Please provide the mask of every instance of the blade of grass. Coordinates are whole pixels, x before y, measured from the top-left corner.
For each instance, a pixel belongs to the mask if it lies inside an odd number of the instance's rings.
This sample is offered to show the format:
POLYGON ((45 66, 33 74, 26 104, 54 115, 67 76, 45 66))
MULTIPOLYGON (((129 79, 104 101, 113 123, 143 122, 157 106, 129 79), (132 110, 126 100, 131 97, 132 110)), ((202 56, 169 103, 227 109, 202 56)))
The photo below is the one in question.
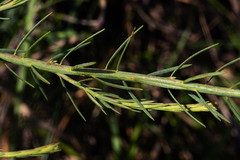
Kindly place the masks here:
POLYGON ((206 127, 204 124, 197 119, 191 114, 187 111, 185 107, 181 105, 178 101, 173 95, 169 89, 168 90, 169 93, 173 99, 182 109, 185 113, 186 113, 193 119, 198 123, 203 126, 206 127))
POLYGON ((17 75, 6 63, 4 63, 7 68, 16 76, 21 80, 33 88, 36 88, 34 86, 25 80, 23 79, 19 76, 18 77, 18 73, 17 75))
POLYGON ((34 31, 36 27, 48 17, 52 14, 52 12, 50 13, 43 18, 30 30, 20 42, 16 49, 14 53, 15 56, 18 50, 22 44, 30 34, 34 31))

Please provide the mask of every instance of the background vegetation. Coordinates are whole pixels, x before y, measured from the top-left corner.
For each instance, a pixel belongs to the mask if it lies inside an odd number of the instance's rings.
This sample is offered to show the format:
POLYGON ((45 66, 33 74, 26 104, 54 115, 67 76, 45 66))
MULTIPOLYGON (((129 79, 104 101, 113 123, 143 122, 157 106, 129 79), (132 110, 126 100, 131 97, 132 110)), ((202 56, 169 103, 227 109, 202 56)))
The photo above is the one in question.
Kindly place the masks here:
MULTIPOLYGON (((0 48, 16 48, 24 35, 42 18, 49 13, 54 13, 35 30, 24 44, 21 49, 26 49, 47 31, 52 32, 31 50, 31 58, 47 60, 54 55, 70 48, 102 28, 107 29, 92 40, 91 44, 70 55, 64 63, 72 66, 84 62, 97 61, 95 67, 103 68, 113 53, 119 46, 131 33, 134 27, 144 26, 132 39, 121 64, 120 70, 146 74, 158 70, 179 64, 195 52, 215 43, 219 43, 218 46, 191 60, 193 66, 178 72, 177 76, 181 79, 208 72, 213 72, 226 63, 239 57, 240 11, 238 0, 226 1, 209 0, 203 1, 178 0, 164 1, 147 0, 131 1, 117 1, 97 0, 89 1, 67 0, 30 0, 29 2, 17 8, 0 13, 0 17, 9 17, 9 21, 0 21, 0 48)), ((0 72, 0 90, 1 94, 0 123, 0 146, 5 150, 18 150, 32 148, 58 141, 61 141, 62 151, 48 156, 29 158, 24 159, 65 159, 70 158, 99 160, 100 159, 189 159, 238 159, 240 143, 239 134, 239 123, 226 106, 224 101, 219 97, 206 94, 204 98, 212 102, 218 102, 220 111, 231 123, 219 121, 207 112, 194 114, 208 127, 204 128, 183 113, 152 111, 154 122, 143 113, 137 113, 115 107, 121 114, 117 114, 110 110, 106 110, 108 116, 104 115, 82 91, 71 85, 67 86, 76 103, 88 122, 84 122, 75 110, 60 83, 58 77, 49 73, 41 73, 51 82, 51 86, 43 85, 49 101, 45 100, 40 91, 25 85, 6 69, 5 65, 1 61, 0 72)), ((136 92, 138 98, 152 99, 158 102, 173 102, 166 89, 144 85, 144 92, 136 92)), ((238 62, 227 69, 229 73, 213 80, 210 84, 229 87, 236 83, 240 77, 239 73, 240 63, 238 62)), ((23 77, 33 83, 30 72, 24 68, 8 64, 23 77)), ((181 103, 194 103, 185 93, 177 91, 173 93, 181 103)), ((106 86, 100 86, 105 90, 115 93, 121 94, 121 90, 116 90, 106 86)), ((90 86, 102 85, 94 81, 89 83, 90 86)), ((239 104, 239 99, 234 99, 234 103, 239 104)), ((206 79, 197 81, 204 84, 206 79)), ((121 96, 128 97, 124 92, 121 96)))

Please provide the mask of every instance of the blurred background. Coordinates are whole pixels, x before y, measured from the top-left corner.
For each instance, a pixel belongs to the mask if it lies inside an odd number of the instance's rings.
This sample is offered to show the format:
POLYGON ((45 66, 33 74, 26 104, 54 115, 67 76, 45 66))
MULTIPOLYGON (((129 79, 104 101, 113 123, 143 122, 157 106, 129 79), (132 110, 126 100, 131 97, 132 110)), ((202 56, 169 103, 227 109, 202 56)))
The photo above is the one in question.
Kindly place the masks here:
MULTIPOLYGON (((239 57, 240 43, 240 2, 236 0, 198 0, 194 1, 188 0, 171 0, 167 1, 147 0, 118 1, 104 0, 31 0, 25 4, 12 10, 0 12, 0 17, 9 17, 9 21, 0 21, 0 48, 6 48, 15 49, 27 32, 42 18, 49 13, 53 12, 31 35, 20 49, 25 50, 46 32, 52 31, 30 51, 29 57, 46 61, 55 55, 65 51, 101 29, 105 28, 106 30, 91 40, 91 44, 74 52, 64 61, 64 65, 74 65, 86 62, 97 61, 95 68, 104 68, 110 57, 127 37, 132 33, 134 27, 144 26, 132 39, 121 63, 120 70, 125 71, 146 74, 169 67, 178 65, 190 56, 200 50, 213 44, 219 43, 219 45, 201 54, 190 61, 191 67, 181 70, 175 75, 179 79, 184 79, 202 73, 213 72, 226 63, 239 57)), ((152 160, 161 159, 171 160, 216 159, 239 159, 240 151, 239 121, 229 110, 221 96, 203 95, 206 100, 219 103, 218 109, 231 123, 219 121, 209 112, 193 114, 205 124, 206 128, 199 125, 184 113, 179 113, 156 111, 151 112, 155 120, 154 122, 143 113, 136 113, 128 110, 115 107, 121 114, 115 113, 111 110, 105 109, 107 116, 87 97, 83 91, 66 83, 67 87, 87 122, 83 121, 74 108, 66 94, 57 76, 46 72, 40 72, 44 77, 50 81, 51 85, 42 84, 49 100, 45 100, 38 88, 34 89, 26 85, 19 80, 0 61, 0 147, 7 151, 29 149, 56 142, 61 142, 62 151, 48 156, 28 158, 26 159, 103 160, 131 159, 142 160, 148 159, 152 160)), ((151 99, 157 102, 173 102, 166 89, 144 85, 142 85, 143 91, 134 93, 139 98, 151 99)), ((213 79, 209 84, 219 86, 230 87, 239 81, 240 75, 240 61, 227 68, 228 74, 213 79)), ((91 86, 100 88, 125 98, 129 98, 126 92, 105 86, 93 81, 88 83, 91 86)), ((11 64, 8 65, 20 75, 20 76, 35 84, 28 69, 11 64)), ((195 103, 185 92, 173 91, 178 100, 184 104, 195 103)), ((117 63, 117 58, 110 66, 113 70, 117 63)), ((237 98, 232 101, 238 107, 240 102, 237 98)), ((196 83, 205 83, 207 79, 200 79, 196 83)))

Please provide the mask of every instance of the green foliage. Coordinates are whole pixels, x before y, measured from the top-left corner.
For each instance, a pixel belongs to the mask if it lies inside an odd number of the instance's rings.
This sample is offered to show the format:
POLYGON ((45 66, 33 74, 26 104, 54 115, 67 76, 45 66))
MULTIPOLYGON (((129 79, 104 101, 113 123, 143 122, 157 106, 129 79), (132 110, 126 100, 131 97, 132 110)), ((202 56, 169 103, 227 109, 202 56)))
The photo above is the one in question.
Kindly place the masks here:
MULTIPOLYGON (((64 81, 69 83, 84 91, 91 101, 106 115, 105 108, 109 109, 118 114, 120 113, 115 106, 135 112, 144 112, 150 119, 154 120, 154 116, 152 116, 151 111, 158 110, 170 112, 181 112, 183 111, 200 125, 206 127, 204 123, 197 119, 200 119, 191 113, 196 112, 209 112, 219 121, 223 120, 229 123, 231 122, 218 111, 217 103, 206 101, 201 94, 210 94, 224 97, 230 109, 239 121, 240 116, 236 109, 237 107, 229 101, 230 97, 240 98, 240 89, 231 89, 240 83, 237 83, 231 87, 220 87, 207 84, 213 77, 222 75, 228 73, 220 71, 240 60, 238 58, 229 62, 214 72, 206 73, 191 77, 184 80, 179 79, 173 76, 181 69, 192 66, 186 63, 201 53, 214 47, 219 44, 212 45, 197 52, 188 58, 178 66, 168 68, 153 72, 149 74, 142 74, 131 72, 119 71, 121 61, 132 38, 143 26, 132 32, 130 36, 124 41, 107 62, 105 68, 88 68, 97 62, 86 62, 72 66, 64 65, 64 61, 70 54, 79 49, 90 44, 89 40, 105 30, 104 29, 93 34, 73 47, 64 52, 60 52, 56 54, 46 62, 40 59, 29 58, 29 52, 46 38, 50 32, 45 33, 32 44, 22 50, 20 48, 27 40, 36 28, 46 19, 52 14, 50 13, 40 20, 22 39, 16 48, 17 49, 0 48, 0 59, 4 61, 5 66, 19 79, 30 86, 34 88, 27 76, 28 82, 12 70, 5 62, 7 62, 29 68, 33 78, 44 97, 48 100, 47 94, 44 90, 45 87, 41 85, 41 81, 49 85, 51 81, 46 79, 43 73, 52 73, 58 76, 63 87, 74 107, 83 120, 88 121, 80 110, 74 100, 68 88, 64 81), (134 91, 143 91, 143 85, 150 85, 152 86, 166 88, 169 94, 176 103, 159 103, 151 100, 139 99, 135 96, 134 91), (131 99, 126 98, 120 94, 116 94, 105 91, 100 87, 91 87, 86 83, 92 80, 96 80, 102 84, 113 88, 122 90, 129 95, 131 99), (174 95, 173 90, 178 90, 186 93, 193 100, 197 102, 196 104, 182 104, 174 95), (108 69, 110 64, 121 50, 122 50, 117 62, 115 71, 108 69), (191 82, 210 76, 206 84, 196 83, 191 82), (159 77, 161 74, 171 73, 170 77, 159 77), (59 63, 56 61, 63 56, 59 63), (142 86, 135 87, 138 83, 142 86), (133 84, 134 87, 128 86, 133 84), (24 53, 23 55, 18 53, 24 53), (12 54, 8 53, 15 52, 12 54)), ((60 151, 58 143, 33 149, 15 152, 0 152, 0 157, 17 157, 40 156, 51 153, 60 151)), ((132 145, 127 157, 131 160, 137 152, 136 142, 140 135, 143 126, 139 123, 134 130, 131 140, 132 145)), ((26 2, 26 0, 19 0, 15 1, 5 0, 0 5, 0 11, 7 10, 18 6, 26 2)), ((189 37, 190 32, 188 27, 183 34, 177 46, 177 52, 181 51, 186 43, 186 37, 189 37)), ((119 140, 116 133, 114 133, 116 143, 113 144, 115 152, 119 154, 119 140)), ((171 64, 177 59, 173 58, 171 64)), ((111 126, 112 131, 115 127, 111 126)), ((8 20, 4 18, 1 20, 8 20)))

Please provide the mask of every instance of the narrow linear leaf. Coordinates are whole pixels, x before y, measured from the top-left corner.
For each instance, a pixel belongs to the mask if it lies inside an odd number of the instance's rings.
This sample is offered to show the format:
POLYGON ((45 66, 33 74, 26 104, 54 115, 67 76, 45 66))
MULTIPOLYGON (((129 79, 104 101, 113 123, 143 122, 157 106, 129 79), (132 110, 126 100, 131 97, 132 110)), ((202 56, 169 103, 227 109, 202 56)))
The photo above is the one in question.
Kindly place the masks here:
POLYGON ((121 113, 116 110, 110 105, 106 102, 100 99, 99 100, 105 107, 110 109, 119 114, 121 113))
MULTIPOLYGON (((154 76, 161 75, 167 73, 169 73, 175 70, 178 66, 174 66, 176 67, 172 67, 170 68, 164 69, 147 74, 150 76, 154 76)), ((187 67, 191 66, 191 64, 188 64, 184 65, 180 68, 179 69, 187 68, 187 67)))
POLYGON ((14 53, 15 56, 17 52, 20 47, 27 38, 35 29, 39 24, 52 14, 52 12, 50 13, 43 18, 30 30, 20 42, 16 49, 14 53))
POLYGON ((85 117, 84 117, 76 105, 69 92, 65 85, 65 84, 61 77, 60 78, 61 83, 67 94, 73 105, 79 114, 83 119, 85 121, 86 121, 85 117))
POLYGON ((32 149, 19 151, 9 152, 0 152, 0 157, 11 158, 13 157, 20 158, 32 156, 42 156, 43 154, 47 154, 61 151, 60 146, 59 148, 59 143, 53 143, 55 144, 51 144, 36 148, 32 149))
POLYGON ((4 63, 7 68, 16 76, 24 82, 33 88, 35 88, 32 84, 23 79, 14 72, 6 63, 4 63))
POLYGON ((131 108, 131 107, 124 104, 123 104, 112 102, 109 101, 109 103, 113 104, 114 105, 122 108, 127 109, 133 112, 138 112, 139 113, 143 110, 140 108, 141 109, 137 108, 131 108))
POLYGON ((2 11, 14 8, 28 1, 29 0, 25 0, 17 1, 19 0, 15 1, 17 0, 13 1, 7 1, 9 0, 1 2, 0 11, 2 11), (8 2, 10 3, 7 3, 8 2))
POLYGON ((178 101, 173 95, 169 89, 168 90, 168 91, 171 96, 176 103, 181 107, 184 112, 188 114, 191 118, 201 125, 205 127, 206 127, 204 124, 197 119, 191 114, 187 111, 185 107, 181 105, 178 101))
POLYGON ((19 5, 28 1, 29 0, 13 0, 12 3, 12 5, 19 5))
POLYGON ((230 89, 231 89, 236 86, 239 85, 240 85, 240 82, 239 82, 235 84, 230 87, 230 89))
POLYGON ((80 43, 76 46, 71 49, 62 59, 60 63, 60 65, 61 65, 67 56, 77 48, 88 40, 92 38, 105 30, 106 29, 103 29, 94 34, 89 37, 80 43))
POLYGON ((37 84, 41 92, 47 101, 48 101, 47 95, 46 94, 43 89, 43 88, 37 78, 33 70, 31 68, 30 71, 32 75, 32 76, 37 84))
POLYGON ((99 91, 95 93, 102 95, 103 96, 105 96, 114 98, 118 98, 119 100, 120 97, 118 95, 110 93, 102 92, 99 91))
POLYGON ((119 58, 118 63, 116 67, 116 71, 120 70, 119 69, 120 64, 123 56, 125 52, 127 47, 131 40, 134 33, 135 27, 131 34, 128 41, 127 42, 119 58))
POLYGON ((219 119, 218 117, 219 117, 229 123, 230 123, 223 115, 218 112, 208 105, 199 92, 196 90, 196 92, 198 96, 202 101, 202 105, 203 105, 210 110, 210 111, 215 117, 219 119))
MULTIPOLYGON (((236 58, 238 59, 234 59, 234 60, 229 62, 221 67, 217 70, 215 71, 218 72, 219 72, 231 65, 236 62, 240 60, 240 58, 236 58)), ((207 80, 206 84, 210 81, 213 77, 211 77, 207 80)))
POLYGON ((201 104, 209 110, 219 121, 221 121, 219 117, 215 114, 213 110, 215 109, 213 109, 207 105, 206 107, 205 102, 205 100, 201 99, 191 92, 187 91, 187 94, 196 101, 201 104))
POLYGON ((215 44, 201 50, 197 52, 188 58, 177 67, 172 73, 170 77, 173 77, 174 73, 178 70, 180 69, 178 68, 180 68, 188 61, 201 53, 211 48, 217 46, 215 45, 219 45, 217 44, 219 43, 215 44))
POLYGON ((29 67, 31 68, 31 69, 38 78, 42 81, 47 84, 49 84, 51 83, 47 80, 41 75, 40 75, 34 67, 34 66, 29 67))
POLYGON ((113 99, 109 97, 103 96, 102 94, 98 94, 98 93, 88 89, 89 88, 85 88, 84 90, 95 97, 97 97, 100 101, 100 99, 112 104, 118 106, 129 110, 135 112, 139 112, 139 110, 134 109, 128 106, 122 104, 119 100, 120 99, 113 99))
POLYGON ((33 44, 32 44, 23 56, 24 58, 30 50, 39 42, 46 36, 50 33, 50 31, 46 33, 42 36, 33 44))
MULTIPOLYGON (((128 89, 128 92, 131 97, 140 107, 145 114, 154 121, 154 119, 150 114, 144 107, 140 102, 135 96, 130 89, 129 91, 128 89)), ((123 81, 124 86, 128 87, 125 81, 123 81)))
POLYGON ((207 73, 194 76, 187 79, 182 82, 185 83, 199 79, 200 79, 212 76, 213 78, 213 76, 217 76, 228 73, 229 72, 210 72, 212 73, 207 73))
MULTIPOLYGON (((105 97, 100 94, 97 93, 92 90, 92 87, 88 87, 86 84, 87 87, 83 87, 85 86, 84 84, 80 85, 77 81, 75 81, 69 77, 65 75, 61 74, 57 74, 58 76, 63 78, 63 79, 79 88, 84 90, 85 92, 91 96, 90 94, 95 95, 95 97, 98 97, 98 99, 103 99, 101 100, 107 101, 107 102, 122 108, 128 109, 134 112, 139 112, 139 110, 136 110, 130 107, 124 105, 118 100, 113 99, 108 97, 105 97)), ((93 96, 92 98, 94 99, 93 96)))
POLYGON ((84 79, 77 82, 82 83, 88 81, 93 80, 93 78, 88 78, 84 79))
MULTIPOLYGON (((130 35, 120 46, 115 52, 109 60, 105 67, 105 69, 107 69, 109 65, 118 53, 125 45, 129 40, 130 39, 130 35)), ((142 26, 138 28, 133 34, 134 35, 144 26, 142 26)))
POLYGON ((11 18, 8 18, 0 17, 0 20, 9 20, 11 18))
POLYGON ((70 50, 75 49, 73 51, 77 50, 91 43, 92 42, 87 42, 83 44, 78 46, 76 49, 75 47, 68 49, 68 50, 63 52, 56 55, 52 58, 48 61, 52 60, 56 60, 61 57, 66 55, 70 50))
POLYGON ((74 66, 70 69, 73 70, 82 69, 82 68, 94 65, 95 64, 97 63, 95 62, 86 62, 88 63, 84 63, 77 65, 74 66))
POLYGON ((109 86, 116 88, 128 90, 143 90, 140 88, 131 87, 119 85, 107 82, 95 77, 93 77, 93 78, 102 83, 109 86))
MULTIPOLYGON (((15 49, 14 49, 0 48, 0 52, 6 53, 15 52, 15 49)), ((23 50, 18 50, 17 53, 25 53, 27 51, 23 50)))
POLYGON ((98 106, 105 115, 107 115, 107 114, 104 110, 102 106, 92 95, 87 92, 86 92, 89 98, 98 106))
POLYGON ((239 113, 235 110, 230 101, 230 98, 228 97, 226 97, 226 100, 229 107, 234 114, 237 118, 240 122, 240 117, 239 113))

